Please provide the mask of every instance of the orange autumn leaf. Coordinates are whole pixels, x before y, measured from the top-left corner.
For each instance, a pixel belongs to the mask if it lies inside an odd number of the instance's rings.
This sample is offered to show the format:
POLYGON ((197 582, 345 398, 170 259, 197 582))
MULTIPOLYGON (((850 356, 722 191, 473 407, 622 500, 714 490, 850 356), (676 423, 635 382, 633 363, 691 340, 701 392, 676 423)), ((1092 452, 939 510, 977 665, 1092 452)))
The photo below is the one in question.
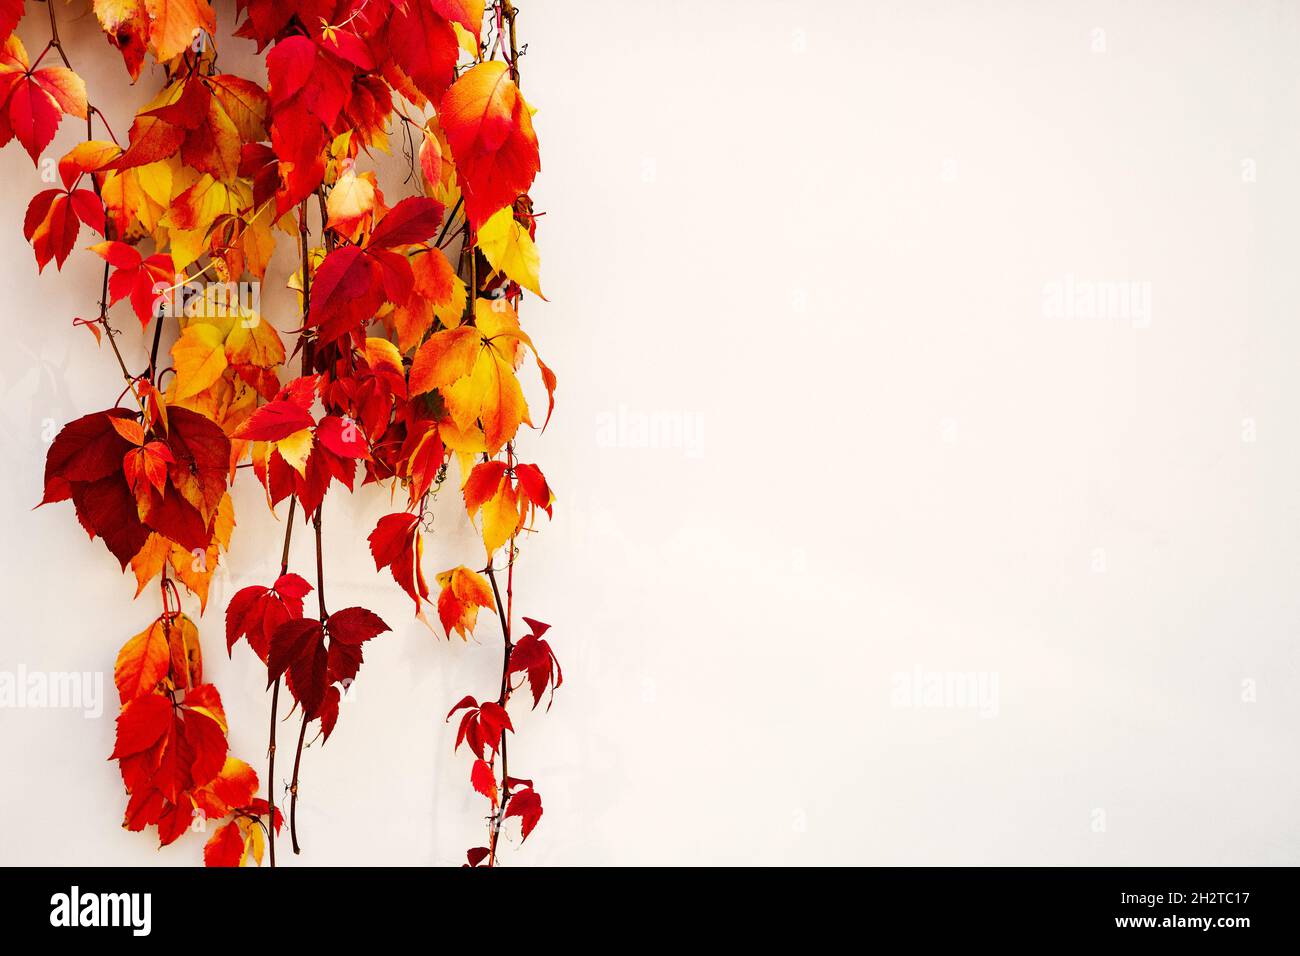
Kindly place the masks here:
MULTIPOLYGON (((438 389, 457 428, 464 429, 476 421, 481 423, 488 454, 495 455, 503 445, 514 437, 521 423, 532 424, 525 398, 515 373, 526 349, 532 350, 532 340, 521 330, 513 309, 503 300, 478 299, 476 303, 475 324, 434 333, 417 352, 410 373, 409 391, 412 396, 438 389)), ((549 393, 553 394, 554 380, 539 358, 538 364, 549 393)))
POLYGON ((149 36, 157 58, 160 62, 172 59, 190 47, 200 30, 212 33, 216 30, 214 11, 206 0, 143 0, 151 21, 149 36))
POLYGON ((477 328, 469 325, 436 333, 417 352, 411 371, 408 386, 410 395, 420 395, 435 389, 445 388, 464 377, 472 373, 482 346, 482 337, 477 328))
MULTIPOLYGON (((169 643, 170 661, 170 678, 177 689, 189 689, 202 684, 202 654, 197 627, 187 615, 179 614, 169 620, 165 617, 158 619, 169 643)), ((224 727, 224 714, 213 716, 224 727)))
POLYGON ((441 589, 437 603, 439 618, 449 639, 453 630, 466 640, 477 622, 478 609, 482 607, 492 609, 495 605, 489 583, 479 574, 464 566, 460 566, 438 574, 436 580, 441 589))
POLYGON ((149 40, 149 16, 143 0, 93 0, 93 9, 109 42, 121 52, 132 82, 139 78, 149 40))
POLYGON ((161 618, 127 642, 120 650, 114 669, 114 680, 122 702, 150 693, 167 674, 171 658, 170 646, 161 618))

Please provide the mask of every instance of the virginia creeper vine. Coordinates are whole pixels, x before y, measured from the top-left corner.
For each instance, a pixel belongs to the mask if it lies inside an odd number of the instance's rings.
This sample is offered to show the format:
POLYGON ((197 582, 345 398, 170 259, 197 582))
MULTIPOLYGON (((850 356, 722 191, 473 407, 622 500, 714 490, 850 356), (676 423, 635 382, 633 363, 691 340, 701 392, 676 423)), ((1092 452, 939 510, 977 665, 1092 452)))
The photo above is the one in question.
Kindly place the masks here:
POLYGON ((361 606, 326 610, 322 507, 332 485, 384 484, 406 508, 380 517, 367 541, 378 572, 387 570, 431 631, 425 606, 434 604, 443 633, 469 637, 482 607, 494 611, 502 634, 501 680, 483 701, 467 694, 446 715, 459 715, 455 744, 471 750, 470 785, 489 801, 487 844, 467 851, 467 865, 497 865, 505 822, 517 816, 526 840, 543 813, 533 781, 511 775, 507 751, 512 693, 527 684, 534 709, 563 682, 544 624, 525 616, 526 635, 513 634, 513 581, 520 540, 555 499, 541 468, 518 460, 521 426, 544 428, 554 406, 556 379, 519 323, 524 291, 541 296, 531 186, 541 166, 531 109, 521 93, 516 7, 508 0, 237 0, 238 36, 265 58, 267 86, 217 69, 216 16, 207 0, 89 0, 134 84, 151 56, 163 88, 136 114, 123 144, 93 104, 63 45, 54 0, 0 0, 0 146, 16 139, 39 167, 65 115, 85 120, 86 135, 53 165, 62 184, 32 198, 23 226, 39 267, 62 267, 85 227, 101 237, 88 248, 104 262, 96 319, 73 319, 109 345, 127 385, 113 406, 66 424, 48 451, 42 504, 72 500, 80 525, 137 578, 137 596, 158 579, 162 613, 120 649, 113 674, 121 701, 114 752, 128 796, 124 827, 156 826, 162 844, 218 821, 203 850, 208 865, 275 864, 286 794, 292 849, 300 853, 297 806, 309 725, 327 742, 368 643, 391 628, 361 606), (270 696, 265 798, 254 768, 229 753, 227 718, 216 688, 205 681, 197 626, 183 608, 181 587, 202 612, 236 526, 230 488, 250 468, 273 512, 288 499, 278 578, 238 590, 224 608, 227 650, 242 639, 266 666, 270 696), (480 528, 486 557, 436 574, 436 601, 423 572, 429 509, 454 469, 468 518, 480 528), (257 307, 279 233, 291 239, 299 311, 273 324, 257 307), (415 193, 389 205, 377 172, 360 168, 400 134, 415 193), (109 313, 122 303, 152 339, 144 372, 133 375, 109 313), (298 739, 286 792, 275 774, 282 685, 298 714, 298 739), (33 62, 14 31, 29 3, 46 2, 49 39, 33 62), (296 522, 313 528, 315 584, 290 568, 296 522), (546 395, 547 413, 536 422, 519 376, 530 365, 529 388, 546 395), (297 332, 295 348, 287 354, 277 326, 297 332), (286 363, 297 356, 300 374, 283 382, 286 363), (166 330, 171 364, 159 368, 166 330), (314 589, 316 617, 303 609, 314 589))

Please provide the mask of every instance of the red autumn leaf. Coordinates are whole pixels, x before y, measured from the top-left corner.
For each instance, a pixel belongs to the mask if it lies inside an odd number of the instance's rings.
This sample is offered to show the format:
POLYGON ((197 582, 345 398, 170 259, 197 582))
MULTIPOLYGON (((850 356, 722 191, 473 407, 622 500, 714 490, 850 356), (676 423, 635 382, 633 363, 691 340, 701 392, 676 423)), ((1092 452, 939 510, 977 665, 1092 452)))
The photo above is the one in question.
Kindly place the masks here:
POLYGON ((336 455, 342 457, 368 460, 370 456, 366 439, 355 421, 335 415, 330 415, 321 420, 315 431, 315 441, 336 455))
POLYGON ((111 476, 120 469, 123 455, 131 448, 131 443, 122 437, 113 426, 112 419, 133 417, 128 410, 116 408, 84 416, 69 423, 57 435, 47 454, 45 470, 45 492, 41 504, 68 499, 71 482, 91 482, 111 476))
POLYGON ((170 288, 177 280, 171 256, 163 252, 143 259, 133 247, 119 241, 108 241, 89 247, 114 267, 109 283, 110 305, 129 297, 133 309, 142 326, 147 326, 157 314, 162 303, 161 293, 170 288))
POLYGON ((473 515, 478 508, 496 495, 500 487, 501 481, 507 470, 507 463, 503 461, 490 461, 481 463, 475 466, 466 480, 462 491, 468 512, 473 515))
POLYGON ((348 96, 351 71, 328 51, 322 51, 314 39, 301 35, 287 37, 276 44, 266 57, 270 103, 275 113, 298 110, 313 117, 328 128, 334 123, 348 96))
POLYGON ((177 406, 169 409, 167 441, 175 460, 169 467, 169 475, 173 484, 185 500, 199 510, 206 522, 210 522, 227 488, 230 448, 229 440, 219 426, 205 416, 186 408, 177 406))
POLYGON ((235 821, 231 821, 218 829, 204 846, 204 865, 210 867, 238 867, 244 855, 244 837, 235 821))
POLYGON ((490 765, 484 759, 476 759, 473 765, 471 773, 471 784, 476 791, 490 798, 494 807, 498 801, 498 794, 495 776, 490 765))
POLYGON ((77 217, 85 224, 102 235, 105 231, 106 219, 103 204, 99 197, 90 189, 77 189, 70 192, 70 200, 77 217))
POLYGON ((165 846, 173 842, 186 832, 191 825, 194 813, 193 807, 187 802, 183 804, 173 803, 164 799, 161 811, 157 820, 160 845, 165 846))
POLYGON ((394 579, 413 600, 419 610, 423 598, 427 599, 429 593, 420 564, 419 515, 405 513, 398 513, 381 517, 368 538, 371 553, 375 561, 377 572, 388 566, 394 579))
POLYGON ((367 609, 359 607, 351 607, 330 613, 326 624, 330 640, 353 646, 357 646, 390 629, 377 615, 367 609))
POLYGON ((434 200, 421 197, 411 197, 399 203, 380 220, 365 247, 344 245, 328 253, 317 269, 312 284, 311 308, 307 324, 320 329, 320 337, 325 342, 331 342, 351 333, 357 333, 375 314, 384 302, 403 303, 408 298, 414 285, 414 276, 408 258, 392 251, 393 247, 420 243, 434 235, 443 211, 442 205, 434 200))
MULTIPOLYGON (((437 422, 429 417, 421 404, 400 403, 397 410, 398 427, 404 432, 399 449, 390 462, 393 472, 405 480, 410 499, 414 501, 422 497, 437 479, 447 458, 447 449, 443 442, 437 422)), ((378 447, 385 447, 386 443, 380 442, 378 447)))
POLYGON ((538 147, 528 105, 510 77, 505 63, 493 60, 476 65, 464 73, 443 95, 438 112, 460 176, 466 214, 472 227, 476 229, 494 213, 527 192, 540 168, 538 147))
POLYGON ((229 652, 241 637, 246 638, 256 654, 266 663, 271 639, 278 627, 290 619, 302 617, 303 599, 312 586, 297 574, 289 573, 280 577, 271 588, 254 585, 242 589, 231 598, 226 611, 226 638, 229 652))
POLYGON ((550 688, 551 698, 548 702, 548 711, 554 696, 554 691, 563 683, 563 675, 557 658, 549 644, 542 636, 550 626, 525 617, 524 621, 530 626, 532 632, 518 640, 511 651, 509 663, 510 674, 521 673, 526 675, 534 700, 534 709, 540 702, 541 696, 550 688))
POLYGON ((373 231, 367 244, 368 249, 390 248, 421 243, 435 235, 444 211, 443 205, 434 199, 422 197, 410 197, 398 203, 384 215, 373 231))
POLYGON ((534 506, 544 510, 551 517, 554 496, 542 472, 535 464, 516 464, 514 468, 515 477, 520 487, 534 506))
POLYGON ((52 258, 60 269, 76 241, 82 222, 102 234, 105 229, 105 216, 103 204, 95 193, 86 189, 66 190, 50 189, 37 194, 30 202, 24 220, 24 235, 32 244, 40 272, 52 258))
MULTIPOLYGON (((144 506, 144 522, 147 527, 170 539, 187 550, 206 550, 211 541, 211 526, 196 507, 184 498, 174 485, 169 483, 162 494, 151 490, 144 506)), ((123 477, 123 485, 130 494, 123 477)))
POLYGON ((16 136, 36 164, 40 154, 54 137, 63 113, 85 120, 87 116, 87 102, 85 85, 77 74, 64 66, 48 66, 31 71, 26 51, 17 36, 10 35, 0 49, 0 147, 16 136))
POLYGON ((0 40, 7 39, 23 15, 25 0, 0 0, 0 40))
POLYGON ((327 742, 337 722, 341 697, 337 686, 329 686, 326 691, 324 699, 318 711, 321 727, 322 740, 327 742))
POLYGON ((447 20, 458 23, 471 33, 476 39, 480 37, 485 8, 485 0, 431 0, 433 9, 447 20))
POLYGON ((45 491, 41 504, 72 499, 79 521, 91 537, 99 536, 124 568, 148 539, 149 529, 138 517, 137 504, 122 470, 124 456, 133 447, 113 426, 111 419, 132 416, 127 409, 112 409, 82 417, 64 427, 52 444, 46 460, 45 491))
POLYGON ((526 840, 541 818, 543 811, 540 796, 530 787, 511 794, 504 818, 520 817, 522 825, 522 840, 526 840))
POLYGON ((266 813, 266 808, 259 809, 259 804, 265 803, 256 799, 258 780, 256 772, 244 762, 228 755, 219 774, 210 782, 192 793, 195 803, 209 819, 218 819, 237 811, 245 811, 259 815, 266 813))
POLYGON ((278 627, 271 638, 268 655, 268 688, 278 678, 288 673, 292 692, 310 717, 322 701, 326 686, 327 651, 321 622, 311 618, 286 621, 278 627))
POLYGON ((447 715, 447 721, 459 710, 465 709, 466 713, 462 715, 454 750, 458 749, 462 742, 466 743, 480 760, 485 759, 487 749, 498 751, 504 732, 514 730, 506 710, 495 702, 487 701, 480 705, 472 696, 465 696, 447 715))
POLYGON ((56 267, 60 269, 74 245, 80 228, 80 222, 66 190, 52 189, 37 194, 30 203, 24 221, 24 237, 32 243, 39 272, 53 259, 56 263, 56 267))
POLYGON ((252 181, 254 206, 259 208, 276 195, 280 187, 280 177, 279 160, 272 148, 262 143, 250 143, 242 146, 238 176, 252 181))
POLYGON ((124 476, 120 472, 94 482, 75 482, 69 488, 79 522, 92 538, 98 536, 124 569, 128 563, 147 542, 150 530, 138 517, 137 504, 124 476))
POLYGON ((327 342, 335 340, 370 320, 383 301, 383 291, 376 279, 373 259, 358 246, 344 246, 330 252, 317 269, 312 286, 311 310, 307 325, 320 326, 322 339, 327 342))
POLYGON ((232 437, 239 440, 268 441, 279 441, 315 424, 308 409, 294 401, 277 399, 260 407, 233 432, 232 437))
POLYGON ((444 11, 437 9, 438 4, 430 1, 412 0, 397 7, 393 14, 387 34, 393 59, 423 95, 436 102, 454 79, 459 48, 456 36, 444 11))
POLYGON ((303 707, 308 718, 320 717, 327 702, 327 690, 336 682, 354 679, 361 662, 361 644, 390 628, 377 616, 364 608, 352 607, 332 613, 324 625, 314 619, 291 620, 279 626, 271 638, 268 660, 268 687, 279 676, 286 673, 290 691, 303 707))
POLYGON ((227 768, 236 771, 240 763, 227 760, 226 721, 218 693, 209 684, 189 688, 178 706, 168 694, 150 693, 127 701, 118 719, 117 744, 110 759, 118 759, 124 783, 132 797, 127 809, 125 825, 134 830, 156 822, 163 845, 179 837, 192 817, 196 802, 191 795, 194 791, 214 783, 227 768))
POLYGON ((117 719, 116 745, 109 759, 119 759, 141 753, 154 745, 169 731, 173 717, 173 708, 170 698, 165 695, 151 693, 127 701, 117 719))

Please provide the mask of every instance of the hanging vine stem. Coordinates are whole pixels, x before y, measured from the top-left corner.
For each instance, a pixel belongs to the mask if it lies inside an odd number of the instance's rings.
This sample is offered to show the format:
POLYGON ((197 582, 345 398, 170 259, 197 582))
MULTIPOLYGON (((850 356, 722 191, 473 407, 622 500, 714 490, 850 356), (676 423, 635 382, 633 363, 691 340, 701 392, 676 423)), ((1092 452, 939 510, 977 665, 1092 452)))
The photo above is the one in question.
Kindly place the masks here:
MULTIPOLYGON (((148 417, 143 402, 134 388, 138 377, 131 375, 116 341, 117 332, 108 321, 110 264, 106 261, 104 265, 97 323, 102 325, 124 377, 131 389, 143 416, 148 417)), ((72 66, 60 39, 55 9, 52 0, 42 0, 47 6, 51 38, 46 48, 32 65, 33 70, 48 51, 54 49, 67 69, 71 70, 72 66)), ((93 138, 93 118, 97 115, 115 143, 116 139, 100 111, 92 104, 87 103, 86 127, 88 140, 93 138)), ((92 174, 91 183, 96 197, 101 199, 101 186, 92 174)), ((158 346, 158 334, 155 332, 154 355, 158 346)), ((152 384, 153 365, 151 361, 150 380, 152 384)), ((106 239, 109 225, 105 221, 106 239)))
MULTIPOLYGON (((497 607, 503 634, 503 659, 501 684, 498 703, 502 708, 506 707, 509 697, 509 663, 513 646, 510 634, 510 620, 508 612, 502 604, 500 593, 494 569, 489 565, 487 572, 497 607)), ((499 805, 491 820, 489 850, 489 867, 495 866, 498 840, 510 795, 507 788, 508 772, 508 756, 506 734, 503 730, 500 743, 501 765, 501 797, 499 805)), ((514 538, 510 543, 511 552, 513 556, 514 538)))
MULTIPOLYGON (((276 866, 275 843, 275 778, 274 774, 278 702, 281 680, 278 676, 273 686, 270 716, 268 776, 267 785, 271 824, 269 828, 269 860, 271 868, 276 866)), ((307 219, 307 204, 305 200, 299 205, 300 249, 302 276, 301 305, 301 320, 304 327, 310 308, 311 283, 309 253, 309 229, 307 219)), ((297 503, 296 496, 291 496, 281 557, 280 578, 288 572, 289 554, 297 503)), ((309 336, 301 340, 303 344, 301 374, 309 374, 309 368, 313 358, 313 341, 309 336)), ((295 758, 294 787, 296 791, 301 745, 300 738, 299 753, 295 758)), ((294 852, 299 853, 295 834, 294 843, 294 852)), ((291 815, 296 806, 296 801, 291 801, 291 815)), ((305 329, 301 336, 307 336, 305 329)))
MULTIPOLYGON (((516 537, 512 533, 508 543, 509 553, 507 569, 507 604, 503 607, 494 568, 489 564, 487 571, 503 632, 502 672, 498 702, 503 709, 507 707, 510 694, 510 661, 513 645, 511 633, 513 616, 513 576, 516 537)), ((503 729, 500 742, 501 770, 500 803, 493 816, 490 836, 488 862, 489 867, 496 867, 498 842, 510 798, 509 783, 507 734, 503 729)), ((498 36, 503 22, 507 25, 509 50, 507 62, 511 79, 519 86, 518 55, 515 23, 517 12, 510 0, 500 0, 495 7, 498 36)), ((513 441, 506 444, 507 456, 507 475, 514 469, 513 441)))
MULTIPOLYGON (((501 597, 493 567, 489 566, 487 572, 497 607, 503 635, 503 661, 501 687, 498 704, 504 708, 508 700, 509 680, 509 660, 512 647, 510 635, 510 624, 501 597)), ((508 772, 508 763, 506 735, 503 730, 500 743, 500 750, 502 761, 502 783, 500 804, 491 817, 489 843, 489 866, 495 866, 497 843, 508 799, 505 782, 508 772)))
MULTIPOLYGON (((275 845, 275 815, 276 811, 275 794, 276 789, 275 780, 276 732, 278 701, 281 679, 277 677, 273 687, 270 714, 270 723, 268 749, 268 767, 267 790, 271 824, 268 828, 269 862, 272 868, 276 866, 275 845)), ((291 497, 282 550, 280 573, 281 578, 288 572, 289 554, 296 507, 296 498, 291 497)))
MULTIPOLYGON (((304 708, 295 757, 293 776, 290 788, 291 799, 290 808, 290 831, 294 854, 299 854, 301 850, 297 834, 296 819, 296 811, 298 800, 301 758, 304 747, 306 727, 312 717, 304 708)), ((317 506, 313 519, 316 547, 316 563, 319 619, 323 626, 328 617, 325 603, 324 590, 321 512, 323 508, 323 500, 317 506)))
MULTIPOLYGON (((301 310, 302 331, 299 336, 302 347, 301 374, 305 376, 312 373, 315 355, 315 340, 306 330, 307 318, 310 312, 311 276, 307 201, 303 200, 299 207, 300 231, 300 255, 302 275, 301 310)), ((290 833, 294 854, 300 854, 301 850, 297 835, 296 812, 301 759, 308 716, 304 710, 295 756, 293 776, 290 786, 290 833)), ((315 529, 318 597, 322 623, 325 617, 320 521, 323 500, 317 507, 313 522, 315 529)), ((281 574, 287 573, 288 537, 291 533, 296 496, 290 496, 289 526, 286 530, 286 547, 281 574)), ((322 198, 321 227, 324 231, 325 213, 322 198)), ((276 679, 277 694, 280 681, 276 679)), ((272 718, 274 724, 274 699, 272 718)))

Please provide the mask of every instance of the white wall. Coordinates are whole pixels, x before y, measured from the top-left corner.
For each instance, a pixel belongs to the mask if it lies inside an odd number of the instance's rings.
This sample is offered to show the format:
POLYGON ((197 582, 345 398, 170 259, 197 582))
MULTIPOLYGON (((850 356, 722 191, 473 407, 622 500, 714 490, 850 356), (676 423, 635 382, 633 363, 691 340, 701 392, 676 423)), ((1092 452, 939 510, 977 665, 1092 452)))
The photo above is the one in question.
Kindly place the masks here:
MULTIPOLYGON (((522 443, 559 490, 555 524, 529 543, 517 571, 516 610, 550 622, 567 679, 549 715, 516 709, 511 771, 537 779, 546 815, 527 846, 506 850, 506 863, 1237 864, 1296 862, 1300 486, 1300 275, 1295 268, 1300 202, 1300 7, 1290 3, 744 2, 621 4, 521 2, 524 90, 537 106, 544 167, 536 191, 546 304, 528 306, 523 318, 560 377, 559 406, 548 433, 522 443), (1045 316, 1047 282, 1148 282, 1151 321, 1045 316), (975 707, 900 707, 898 673, 991 674, 998 693, 975 707), (607 421, 658 415, 699 430, 673 448, 643 449, 607 421)), ((396 629, 366 648, 367 663, 333 740, 305 754, 301 817, 306 864, 455 863, 481 838, 483 807, 442 715, 460 695, 493 691, 500 640, 486 620, 477 643, 437 641, 410 619, 407 599, 370 564, 363 538, 387 504, 375 490, 329 497, 325 513, 330 603, 374 606, 396 629)), ((88 253, 38 280, 18 222, 41 183, 14 146, 0 154, 5 192, 0 424, 12 458, 0 474, 5 534, 0 669, 108 671, 119 646, 158 612, 62 505, 39 510, 43 424, 106 406, 122 387, 111 358, 69 319, 92 313, 98 273, 88 253)), ((156 853, 150 838, 118 829, 125 798, 112 763, 112 711, 98 721, 65 710, 0 711, 0 861, 19 863, 196 863, 197 838, 156 853)), ((227 701, 233 749, 261 768, 268 706, 251 653, 224 658, 219 595, 201 624, 211 674, 227 701)), ((269 579, 281 531, 250 482, 238 492, 233 589, 269 579)), ((449 494, 440 511, 429 572, 476 557, 475 542, 449 494)), ((84 21, 64 32, 96 91, 121 81, 116 56, 84 21)), ((149 73, 110 110, 119 129, 158 82, 149 73)), ((292 297, 267 312, 283 330, 292 326, 292 297)), ((124 345, 143 349, 124 314, 124 345)))

